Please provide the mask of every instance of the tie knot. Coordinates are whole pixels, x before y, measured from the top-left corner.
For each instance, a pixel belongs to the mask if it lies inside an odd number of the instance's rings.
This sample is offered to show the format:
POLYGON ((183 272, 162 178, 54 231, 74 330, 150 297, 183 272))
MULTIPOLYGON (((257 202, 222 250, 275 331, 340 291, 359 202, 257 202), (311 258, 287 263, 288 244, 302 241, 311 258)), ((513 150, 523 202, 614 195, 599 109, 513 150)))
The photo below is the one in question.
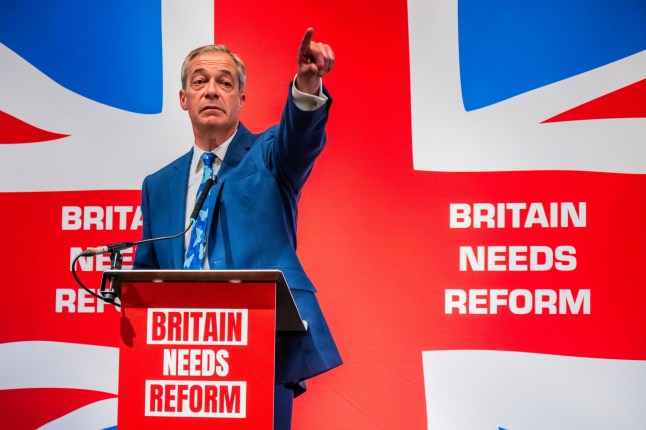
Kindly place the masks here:
POLYGON ((214 162, 215 156, 216 155, 210 152, 206 152, 202 154, 201 158, 203 161, 205 166, 212 168, 214 162))

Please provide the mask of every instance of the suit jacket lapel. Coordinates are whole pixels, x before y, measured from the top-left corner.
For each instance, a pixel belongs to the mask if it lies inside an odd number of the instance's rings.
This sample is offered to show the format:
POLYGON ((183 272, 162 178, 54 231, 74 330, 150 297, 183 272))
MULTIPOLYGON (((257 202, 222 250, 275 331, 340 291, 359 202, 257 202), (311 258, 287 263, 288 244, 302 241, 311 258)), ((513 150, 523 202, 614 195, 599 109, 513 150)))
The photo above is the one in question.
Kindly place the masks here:
POLYGON ((240 122, 237 133, 228 148, 220 169, 217 175, 219 180, 224 180, 232 173, 251 147, 253 143, 253 136, 245 126, 240 122))
MULTIPOLYGON (((174 169, 168 177, 167 188, 170 205, 169 212, 170 231, 174 234, 181 232, 186 227, 185 222, 188 178, 190 166, 193 154, 193 149, 176 161, 174 169)), ((181 269, 183 265, 184 255, 184 240, 181 238, 171 239, 173 263, 174 269, 181 269)))

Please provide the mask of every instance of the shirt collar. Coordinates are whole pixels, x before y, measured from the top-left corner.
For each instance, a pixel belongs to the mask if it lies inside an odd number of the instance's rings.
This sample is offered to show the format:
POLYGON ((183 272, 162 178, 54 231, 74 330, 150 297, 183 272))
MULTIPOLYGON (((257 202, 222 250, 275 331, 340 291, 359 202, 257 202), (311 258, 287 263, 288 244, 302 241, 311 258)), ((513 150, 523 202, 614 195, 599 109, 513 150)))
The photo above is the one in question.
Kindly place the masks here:
MULTIPOLYGON (((191 164, 193 173, 197 173, 201 172, 203 162, 201 158, 202 154, 206 152, 197 146, 194 141, 193 148, 193 156, 191 164)), ((228 139, 216 148, 211 151, 221 162, 224 158, 230 144, 234 138, 237 133, 237 129, 236 132, 228 139)))

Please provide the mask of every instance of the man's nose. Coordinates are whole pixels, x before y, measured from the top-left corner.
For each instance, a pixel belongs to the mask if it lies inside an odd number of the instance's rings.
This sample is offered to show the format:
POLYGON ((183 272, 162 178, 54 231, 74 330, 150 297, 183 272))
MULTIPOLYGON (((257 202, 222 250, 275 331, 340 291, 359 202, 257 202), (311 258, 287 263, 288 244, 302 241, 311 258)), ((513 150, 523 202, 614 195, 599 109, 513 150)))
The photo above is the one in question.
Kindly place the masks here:
POLYGON ((206 96, 208 97, 212 97, 217 98, 220 96, 219 91, 219 86, 218 86, 216 81, 214 80, 209 80, 206 89, 206 96))

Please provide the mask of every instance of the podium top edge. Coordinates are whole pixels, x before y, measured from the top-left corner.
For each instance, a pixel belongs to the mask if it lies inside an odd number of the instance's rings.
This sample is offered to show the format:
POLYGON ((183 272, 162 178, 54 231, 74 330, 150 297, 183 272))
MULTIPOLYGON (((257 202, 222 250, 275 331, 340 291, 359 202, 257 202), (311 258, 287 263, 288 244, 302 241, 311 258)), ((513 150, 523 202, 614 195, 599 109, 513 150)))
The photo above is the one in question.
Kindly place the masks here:
POLYGON ((276 283, 287 284, 283 274, 280 270, 108 270, 102 273, 104 278, 117 279, 123 281, 146 282, 228 282, 232 283, 253 282, 271 282, 276 283))

